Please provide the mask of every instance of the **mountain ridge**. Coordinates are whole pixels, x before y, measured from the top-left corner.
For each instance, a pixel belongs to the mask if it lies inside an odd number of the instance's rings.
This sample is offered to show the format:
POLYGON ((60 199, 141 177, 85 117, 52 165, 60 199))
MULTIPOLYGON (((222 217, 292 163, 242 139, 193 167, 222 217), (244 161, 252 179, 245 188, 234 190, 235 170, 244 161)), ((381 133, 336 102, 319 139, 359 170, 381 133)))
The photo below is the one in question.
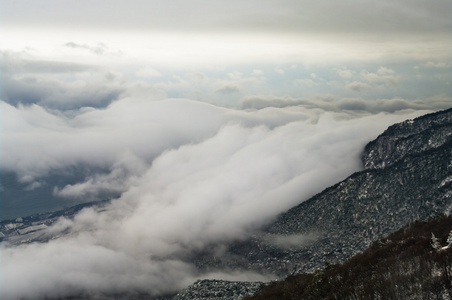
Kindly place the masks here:
POLYGON ((451 139, 452 131, 452 108, 446 110, 424 115, 411 120, 407 120, 403 122, 397 123, 392 125, 375 139, 366 145, 362 154, 361 159, 364 169, 377 168, 383 168, 393 163, 407 154, 407 150, 412 153, 420 153, 436 146, 436 145, 430 141, 434 140, 440 144, 445 142, 451 139), (392 159, 388 159, 388 157, 396 155, 392 159), (423 135, 419 136, 423 131, 423 135))

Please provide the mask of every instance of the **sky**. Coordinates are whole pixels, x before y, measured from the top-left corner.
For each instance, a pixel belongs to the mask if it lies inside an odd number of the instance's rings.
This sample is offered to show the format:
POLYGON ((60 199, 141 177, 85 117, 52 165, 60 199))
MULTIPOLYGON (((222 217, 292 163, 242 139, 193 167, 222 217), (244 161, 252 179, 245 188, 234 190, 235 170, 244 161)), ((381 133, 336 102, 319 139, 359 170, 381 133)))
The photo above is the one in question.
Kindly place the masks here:
POLYGON ((5 199, 7 186, 0 186, 0 213, 27 211, 25 207, 45 207, 45 199, 33 197, 45 189, 59 207, 116 196, 103 212, 87 208, 72 220, 62 219, 47 231, 52 235, 69 234, 46 243, 15 246, 4 243, 0 247, 0 299, 25 299, 69 296, 83 293, 111 293, 135 290, 155 295, 176 291, 201 278, 217 278, 233 280, 269 280, 273 275, 223 270, 199 271, 186 257, 204 247, 219 247, 237 239, 243 239, 284 211, 361 169, 359 157, 364 145, 394 123, 452 106, 452 2, 444 0, 383 1, 353 0, 291 1, 248 0, 234 1, 177 0, 171 1, 0 0, 0 171, 15 175, 19 188, 15 195, 26 200, 5 199))

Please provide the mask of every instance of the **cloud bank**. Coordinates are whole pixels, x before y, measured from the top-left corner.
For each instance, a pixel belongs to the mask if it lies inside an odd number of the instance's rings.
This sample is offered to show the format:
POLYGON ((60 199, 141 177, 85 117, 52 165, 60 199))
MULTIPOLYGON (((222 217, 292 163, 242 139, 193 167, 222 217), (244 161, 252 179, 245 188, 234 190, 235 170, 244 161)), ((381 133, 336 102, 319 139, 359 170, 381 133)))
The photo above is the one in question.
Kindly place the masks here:
POLYGON ((317 109, 326 112, 343 112, 370 113, 374 114, 384 112, 389 113, 402 112, 406 110, 437 110, 446 109, 450 107, 452 99, 446 95, 439 95, 423 99, 416 99, 410 100, 396 97, 389 99, 370 99, 358 98, 343 98, 336 101, 332 97, 300 98, 259 95, 246 97, 241 100, 241 108, 247 110, 253 109, 258 110, 270 107, 280 108, 289 107, 301 107, 309 109, 317 109))
MULTIPOLYGON (((302 201, 360 168, 358 157, 364 144, 394 122, 423 112, 400 115, 381 114, 358 116, 341 112, 318 112, 301 108, 269 108, 253 111, 230 110, 190 100, 178 99, 147 101, 140 98, 125 98, 112 103, 104 109, 81 109, 76 116, 69 117, 52 113, 37 105, 16 107, 0 102, 4 116, 1 127, 4 140, 2 165, 20 174, 22 180, 31 182, 53 169, 62 169, 79 164, 108 169, 107 173, 90 175, 83 182, 56 188, 55 193, 67 197, 85 197, 103 190, 115 189, 122 194, 101 212, 91 209, 82 210, 73 220, 62 219, 48 230, 48 234, 64 236, 43 244, 26 244, 19 246, 2 245, 0 296, 6 299, 34 299, 38 297, 60 297, 89 294, 108 294, 135 291, 158 295, 175 291, 200 278, 209 278, 212 274, 199 272, 187 258, 194 252, 209 246, 218 246, 236 239, 241 239, 285 210, 302 201)), ((263 274, 241 274, 223 270, 211 270, 215 275, 230 279, 262 280, 270 278, 263 274)), ((287 244, 291 241, 277 241, 287 244)))

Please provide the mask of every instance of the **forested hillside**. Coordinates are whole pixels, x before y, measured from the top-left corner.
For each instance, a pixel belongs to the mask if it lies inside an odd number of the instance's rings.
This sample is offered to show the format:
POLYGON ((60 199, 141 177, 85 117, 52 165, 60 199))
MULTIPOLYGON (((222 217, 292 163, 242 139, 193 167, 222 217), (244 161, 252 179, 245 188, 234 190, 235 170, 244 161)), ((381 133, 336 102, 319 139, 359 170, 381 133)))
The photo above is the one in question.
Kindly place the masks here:
POLYGON ((383 239, 377 241, 368 249, 362 253, 341 264, 326 264, 324 268, 313 273, 291 276, 284 280, 269 284, 252 296, 244 298, 248 300, 269 299, 351 299, 452 299, 452 216, 439 216, 427 221, 418 221, 411 224, 383 239))

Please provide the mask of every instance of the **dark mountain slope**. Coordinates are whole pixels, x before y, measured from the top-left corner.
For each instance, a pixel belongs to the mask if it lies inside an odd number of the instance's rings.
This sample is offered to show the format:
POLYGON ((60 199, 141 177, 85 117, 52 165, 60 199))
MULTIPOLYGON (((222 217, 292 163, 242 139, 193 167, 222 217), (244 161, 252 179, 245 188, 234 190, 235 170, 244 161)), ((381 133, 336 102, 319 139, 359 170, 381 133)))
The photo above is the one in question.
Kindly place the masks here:
POLYGON ((201 268, 227 267, 237 269, 249 269, 283 276, 303 272, 311 272, 320 267, 326 262, 341 262, 367 247, 375 240, 393 232, 408 223, 450 211, 452 207, 452 109, 394 125, 367 146, 363 156, 363 163, 381 167, 364 170, 327 189, 279 216, 274 222, 248 240, 235 243, 229 247, 222 257, 215 257, 207 252, 192 258, 201 268), (380 149, 392 150, 392 152, 376 155, 380 149), (397 146, 386 146, 386 142, 397 146))
POLYGON ((377 242, 364 252, 355 256, 343 264, 326 265, 324 269, 311 274, 306 274, 291 276, 283 281, 270 283, 252 296, 246 298, 247 300, 298 299, 392 299, 452 299, 452 248, 450 236, 450 231, 452 227, 452 217, 441 216, 426 222, 416 222, 377 242), (445 247, 435 249, 432 245, 432 233, 438 238, 439 244, 445 247))

